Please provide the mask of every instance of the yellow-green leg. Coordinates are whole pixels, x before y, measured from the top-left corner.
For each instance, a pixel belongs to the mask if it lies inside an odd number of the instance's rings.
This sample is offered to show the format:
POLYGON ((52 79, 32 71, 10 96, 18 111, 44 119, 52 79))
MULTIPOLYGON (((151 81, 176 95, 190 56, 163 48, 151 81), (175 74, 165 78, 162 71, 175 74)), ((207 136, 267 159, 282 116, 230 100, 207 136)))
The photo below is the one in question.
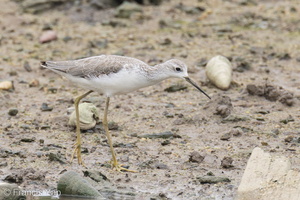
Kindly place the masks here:
POLYGON ((112 142, 111 136, 108 129, 108 123, 107 118, 108 110, 110 99, 110 97, 107 97, 106 102, 105 110, 104 111, 103 126, 105 130, 106 135, 108 140, 108 144, 109 144, 112 155, 112 164, 115 169, 120 172, 122 171, 135 172, 137 171, 130 170, 126 168, 122 167, 123 166, 122 164, 118 164, 117 157, 116 159, 116 154, 113 147, 112 142))
POLYGON ((80 100, 88 95, 94 91, 88 91, 88 92, 76 98, 74 103, 75 107, 76 117, 76 133, 77 137, 76 142, 74 145, 75 146, 71 159, 70 163, 71 162, 72 162, 74 158, 75 154, 77 154, 78 164, 80 165, 84 165, 81 156, 81 137, 80 126, 79 109, 79 104, 80 100))

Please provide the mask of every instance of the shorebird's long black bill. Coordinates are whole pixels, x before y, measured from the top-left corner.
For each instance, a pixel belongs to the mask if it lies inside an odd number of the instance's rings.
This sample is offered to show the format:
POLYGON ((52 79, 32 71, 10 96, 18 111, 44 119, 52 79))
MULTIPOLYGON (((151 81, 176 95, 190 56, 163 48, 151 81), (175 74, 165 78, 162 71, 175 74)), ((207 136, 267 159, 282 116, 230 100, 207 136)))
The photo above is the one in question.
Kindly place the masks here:
POLYGON ((188 77, 184 77, 186 81, 190 83, 191 84, 196 88, 210 99, 212 98, 206 94, 197 84, 188 77))

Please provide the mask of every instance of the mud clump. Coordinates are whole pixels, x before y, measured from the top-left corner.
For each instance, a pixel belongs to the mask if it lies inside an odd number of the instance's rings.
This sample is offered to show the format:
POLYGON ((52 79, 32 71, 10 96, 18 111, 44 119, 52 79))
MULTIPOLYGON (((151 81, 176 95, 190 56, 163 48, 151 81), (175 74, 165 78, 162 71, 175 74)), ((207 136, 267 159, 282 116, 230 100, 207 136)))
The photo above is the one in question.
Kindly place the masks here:
POLYGON ((223 118, 225 118, 230 115, 233 109, 233 105, 232 105, 230 97, 223 95, 218 95, 212 99, 204 108, 205 109, 209 109, 211 108, 215 110, 212 110, 212 113, 216 115, 220 115, 223 118))
POLYGON ((258 85, 250 84, 246 86, 246 88, 247 92, 251 95, 262 96, 266 98, 267 100, 272 101, 277 101, 277 100, 283 104, 288 105, 286 106, 291 106, 294 104, 294 100, 293 93, 290 92, 280 87, 279 87, 272 85, 267 84, 263 85, 258 85))

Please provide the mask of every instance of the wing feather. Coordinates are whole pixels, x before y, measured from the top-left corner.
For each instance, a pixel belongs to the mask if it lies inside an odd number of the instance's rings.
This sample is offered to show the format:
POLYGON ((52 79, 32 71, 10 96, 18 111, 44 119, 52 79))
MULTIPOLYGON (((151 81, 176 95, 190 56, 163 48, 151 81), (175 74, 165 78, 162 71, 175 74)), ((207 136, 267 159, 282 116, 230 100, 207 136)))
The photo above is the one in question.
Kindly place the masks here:
POLYGON ((46 61, 42 62, 42 66, 46 68, 50 69, 59 73, 73 75, 71 76, 86 78, 97 77, 101 75, 107 75, 112 73, 116 73, 125 67, 129 67, 133 65, 148 66, 147 64, 137 59, 128 57, 113 55, 102 55, 96 56, 77 60, 65 61, 46 61))

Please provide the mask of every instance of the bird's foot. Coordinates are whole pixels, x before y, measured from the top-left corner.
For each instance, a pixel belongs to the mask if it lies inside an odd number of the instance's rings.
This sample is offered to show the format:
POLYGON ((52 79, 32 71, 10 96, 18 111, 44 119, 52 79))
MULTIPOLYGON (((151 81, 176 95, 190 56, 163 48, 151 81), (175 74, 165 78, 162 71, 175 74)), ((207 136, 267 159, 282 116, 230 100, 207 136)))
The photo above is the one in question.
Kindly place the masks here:
POLYGON ((124 166, 124 164, 120 164, 116 161, 111 161, 111 164, 113 168, 114 169, 119 172, 125 172, 123 171, 137 173, 137 171, 131 170, 122 166, 124 166))
POLYGON ((83 162, 81 155, 81 143, 77 141, 76 142, 73 146, 74 146, 74 148, 70 162, 71 164, 75 156, 76 153, 77 155, 78 164, 83 166, 86 167, 83 162))

